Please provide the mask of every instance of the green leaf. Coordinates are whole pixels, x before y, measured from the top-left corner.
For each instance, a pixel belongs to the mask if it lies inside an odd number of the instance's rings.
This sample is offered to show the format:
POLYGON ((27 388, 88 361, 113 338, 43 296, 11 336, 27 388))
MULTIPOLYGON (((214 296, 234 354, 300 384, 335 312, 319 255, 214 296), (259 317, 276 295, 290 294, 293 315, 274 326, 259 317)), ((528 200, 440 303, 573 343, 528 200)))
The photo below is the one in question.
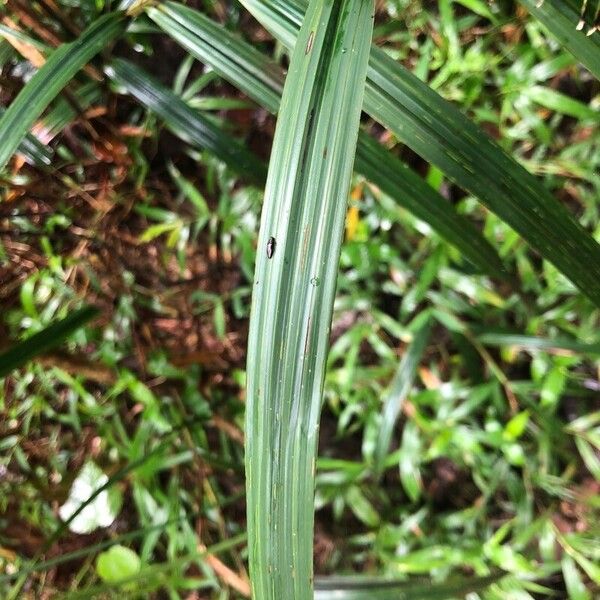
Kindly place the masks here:
POLYGON ((0 377, 4 377, 15 369, 20 367, 35 357, 48 351, 59 345, 74 332, 100 313, 95 307, 85 307, 74 312, 62 320, 52 324, 6 351, 0 355, 0 377))
POLYGON ((411 501, 415 502, 420 498, 422 487, 422 481, 419 468, 422 453, 418 427, 412 421, 408 421, 404 428, 401 444, 399 466, 401 483, 404 489, 411 501))
POLYGON ((157 238, 166 233, 171 233, 175 230, 181 229, 182 223, 181 221, 171 221, 173 222, 161 223, 149 226, 141 235, 138 239, 140 242, 147 243, 157 238))
POLYGON ((310 4, 291 63, 283 94, 269 170, 259 238, 248 348, 246 430, 247 504, 250 566, 254 597, 262 600, 288 598, 299 600, 312 599, 312 573, 314 482, 319 417, 338 265, 359 122, 373 20, 373 3, 365 0, 315 0, 310 4))
POLYGON ((47 61, 35 74, 14 100, 0 119, 0 170, 4 168, 29 130, 50 103, 84 66, 111 41, 124 32, 127 22, 123 13, 109 13, 99 18, 86 29, 77 40, 61 46, 52 52, 47 61))
POLYGON ((561 562, 563 574, 568 594, 570 600, 591 600, 592 596, 583 583, 581 575, 574 560, 568 555, 568 554, 564 554, 561 562))
POLYGON ((442 583, 421 580, 411 581, 401 581, 386 579, 382 577, 338 577, 316 578, 314 600, 365 600, 366 598, 376 600, 447 600, 451 598, 461 598, 471 593, 482 592, 501 578, 503 574, 494 574, 489 576, 453 579, 442 583))
MULTIPOLYGON (((44 129, 50 137, 54 137, 59 133, 70 123, 79 116, 72 103, 65 98, 59 97, 53 104, 44 117, 43 122, 44 129)), ((100 103, 103 97, 102 90, 97 82, 91 81, 85 83, 71 93, 77 102, 77 107, 82 110, 86 110, 95 103, 100 103)))
POLYGON ((108 550, 99 554, 96 564, 96 571, 101 579, 108 583, 118 583, 133 577, 141 570, 141 561, 136 552, 122 545, 114 545, 108 550))
MULTIPOLYGON (((214 70, 272 113, 278 113, 284 78, 283 70, 275 63, 248 44, 196 11, 173 2, 167 2, 157 7, 148 8, 148 15, 167 33, 200 61, 211 66, 214 70)), ((396 202, 427 223, 445 240, 458 248, 466 259, 483 271, 495 276, 505 276, 505 269, 496 251, 468 219, 456 213, 452 205, 433 189, 420 177, 382 146, 361 131, 359 135, 355 168, 396 202)))
POLYGON ((524 335, 517 333, 498 331, 476 331, 476 337, 482 343, 489 346, 510 347, 522 348, 528 350, 563 351, 570 351, 591 356, 596 356, 600 355, 600 342, 587 344, 567 337, 546 338, 524 335))
POLYGON ((574 439, 576 445, 585 465, 589 471, 598 482, 600 482, 600 459, 597 452, 591 444, 587 442, 584 438, 576 435, 574 439))
POLYGON ((525 90, 525 95, 535 102, 546 108, 557 112, 561 114, 568 115, 581 120, 585 120, 600 121, 600 112, 578 101, 552 89, 541 86, 531 86, 525 90))
POLYGON ((375 452, 375 462, 374 469, 377 474, 381 474, 390 445, 394 429, 403 404, 412 387, 417 370, 428 341, 430 333, 430 322, 429 321, 416 332, 410 345, 405 352, 383 401, 383 407, 381 417, 381 424, 375 452))
POLYGON ((530 414, 528 409, 517 414, 509 420, 504 429, 503 436, 507 441, 514 441, 521 437, 525 431, 526 428, 529 421, 530 414))
POLYGON ((358 486, 351 486, 346 495, 346 499, 349 506, 355 516, 369 527, 376 527, 380 524, 380 519, 379 515, 371 503, 358 486))
MULTIPOLYGON (((460 186, 470 192, 518 233, 534 248, 600 307, 600 246, 538 180, 509 156, 489 137, 454 106, 379 48, 373 46, 371 50, 364 106, 365 110, 417 153, 436 166, 460 186)), ((304 0, 290 0, 284 4, 277 0, 239 0, 253 15, 285 45, 293 47, 304 0)))
POLYGON ((27 134, 18 147, 17 151, 21 153, 31 162, 41 167, 51 165, 53 154, 54 154, 52 148, 43 144, 34 136, 30 134, 27 134))
POLYGON ((213 320, 215 331, 217 335, 220 340, 224 340, 226 335, 226 320, 225 311, 223 303, 219 297, 215 302, 213 320))
MULTIPOLYGON (((27 133, 18 146, 18 152, 22 154, 29 161, 40 166, 50 165, 53 154, 53 150, 39 141, 34 135, 27 133)), ((0 117, 6 112, 5 108, 0 106, 0 117)))
POLYGON ((239 142, 230 136, 199 112, 190 107, 175 94, 137 66, 122 59, 115 59, 105 68, 105 72, 117 85, 122 86, 144 106, 158 115, 173 133, 191 145, 208 150, 237 172, 253 182, 261 184, 266 179, 266 168, 263 162, 250 152, 239 142))
POLYGON ((580 5, 572 0, 545 0, 541 3, 537 0, 519 0, 523 5, 546 27, 555 38, 600 80, 600 35, 598 31, 588 36, 585 27, 578 31, 577 26, 580 19, 580 5))
POLYGON ((600 585, 600 567, 595 562, 590 560, 578 549, 572 544, 577 540, 563 535, 555 529, 557 539, 565 551, 582 569, 596 586, 600 585))
POLYGON ((495 18, 486 4, 484 0, 454 0, 479 15, 488 19, 493 22, 497 22, 495 18))
POLYGON ((567 381, 567 377, 564 368, 559 365, 553 367, 545 378, 540 393, 541 406, 548 407, 553 409, 557 406, 567 381))
POLYGON ((382 146, 361 130, 357 147, 356 170, 377 186, 397 203, 428 224, 444 239, 461 251, 462 256, 483 271, 493 276, 506 278, 508 274, 497 252, 468 219, 457 213, 451 204, 447 201, 424 180, 382 146))
POLYGON ((281 68, 243 40, 224 29, 199 12, 174 2, 165 2, 156 7, 148 7, 147 15, 161 28, 194 56, 209 65, 218 73, 272 113, 278 112, 284 83, 284 75, 281 68))

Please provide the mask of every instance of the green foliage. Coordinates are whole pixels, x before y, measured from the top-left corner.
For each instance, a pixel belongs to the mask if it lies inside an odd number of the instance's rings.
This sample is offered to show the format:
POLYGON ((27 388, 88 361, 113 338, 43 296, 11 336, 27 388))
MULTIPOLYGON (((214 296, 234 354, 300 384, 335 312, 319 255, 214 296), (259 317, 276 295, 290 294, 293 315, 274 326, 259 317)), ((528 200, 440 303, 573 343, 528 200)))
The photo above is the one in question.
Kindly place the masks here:
POLYGON ((87 63, 110 42, 123 33, 126 23, 123 13, 113 13, 100 17, 74 42, 63 45, 52 54, 6 111, 0 119, 0 137, 3 141, 0 151, 0 168, 4 168, 26 134, 37 119, 60 92, 87 63))
MULTIPOLYGON (((280 97, 285 73, 276 63, 236 36, 217 26, 198 12, 172 2, 168 2, 158 8, 149 10, 149 16, 198 60, 210 65, 222 76, 251 97, 268 110, 274 113, 279 110, 280 97)), ((367 135, 361 132, 358 141, 355 168, 397 202, 430 225, 446 240, 457 247, 467 259, 484 271, 494 275, 504 276, 505 272, 504 266, 493 248, 467 220, 457 215, 448 202, 404 164, 376 143, 367 135)))
MULTIPOLYGON (((517 232, 582 290, 596 305, 600 306, 600 247, 538 181, 509 156, 503 153, 497 145, 458 110, 381 50, 375 47, 371 51, 369 72, 365 93, 365 109, 378 121, 421 156, 436 166, 456 183, 472 193, 517 232)), ((276 2, 264 2, 256 0, 242 0, 243 5, 284 43, 291 47, 294 45, 299 16, 295 6, 290 10, 276 2)), ((299 1, 300 8, 306 3, 299 1)))
MULTIPOLYGON (((0 358, 0 596, 13 599, 25 593, 63 597, 242 597, 248 594, 247 561, 256 597, 310 597, 313 550, 316 569, 315 598, 468 598, 596 597, 600 588, 596 489, 600 480, 600 414, 597 410, 599 337, 598 299, 600 160, 598 129, 598 39, 594 2, 521 0, 528 17, 513 2, 389 0, 378 4, 356 155, 353 150, 363 90, 360 52, 336 53, 335 36, 307 23, 290 64, 285 47, 294 47, 307 3, 303 0, 241 2, 280 40, 273 42, 240 6, 221 3, 122 2, 60 0, 19 4, 26 13, 3 9, 21 29, 0 25, 0 69, 2 78, 0 260, 3 335, 12 340, 0 358), (343 56, 355 71, 345 88, 332 61, 343 56), (47 59, 36 73, 20 54, 33 48, 47 59), (82 299, 102 308, 102 321, 93 323, 94 309, 72 310, 82 299), (276 147, 267 161, 275 121, 267 113, 278 114, 276 147), (253 300, 248 361, 243 350, 253 300)), ((350 26, 366 56, 369 27, 350 26)))
POLYGON ((310 6, 293 53, 281 103, 280 118, 273 145, 259 235, 249 338, 246 433, 247 502, 250 561, 254 596, 261 598, 313 598, 312 544, 314 483, 319 417, 340 250, 360 116, 366 72, 373 17, 373 4, 362 0, 351 0, 332 4, 316 0, 310 6), (342 122, 338 117, 340 110, 345 117, 342 122))
POLYGON ((53 323, 7 350, 0 355, 0 377, 4 377, 15 369, 20 367, 37 356, 59 345, 73 333, 99 314, 98 310, 93 307, 86 307, 77 310, 70 315, 59 321, 53 323))
POLYGON ((101 553, 98 557, 96 564, 96 570, 100 578, 107 583, 119 583, 124 580, 132 578, 140 571, 141 565, 140 559, 136 552, 124 546, 118 544, 113 546, 108 550, 101 553))
POLYGON ((592 15, 591 21, 595 18, 597 23, 590 22, 586 27, 586 19, 588 15, 586 8, 588 1, 584 0, 579 8, 575 0, 549 0, 542 2, 534 0, 521 0, 522 4, 545 25, 555 38, 567 49, 598 78, 600 78, 600 36, 597 30, 598 8, 593 15, 593 2, 589 2, 592 15), (576 29, 582 33, 576 34, 573 30, 577 23, 576 29))

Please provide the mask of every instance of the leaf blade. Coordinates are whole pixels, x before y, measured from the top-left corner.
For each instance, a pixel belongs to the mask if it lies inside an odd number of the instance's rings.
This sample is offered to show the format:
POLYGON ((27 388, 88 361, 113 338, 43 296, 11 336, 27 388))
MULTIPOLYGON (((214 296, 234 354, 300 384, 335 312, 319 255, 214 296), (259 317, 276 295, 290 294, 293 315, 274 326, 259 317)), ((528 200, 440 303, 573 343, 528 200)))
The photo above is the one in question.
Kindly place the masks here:
POLYGON ((0 119, 0 169, 4 168, 32 126, 51 102, 78 72, 82 68, 112 40, 125 31, 126 21, 125 14, 116 12, 107 14, 99 18, 86 29, 77 40, 61 46, 53 51, 46 62, 35 74, 10 105, 0 119))
POLYGON ((139 67, 123 59, 114 59, 104 70, 113 81, 122 86, 143 105, 159 116, 173 133, 191 145, 209 150, 229 166, 252 182, 262 184, 266 177, 266 168, 263 162, 250 152, 239 142, 230 136, 199 112, 190 107, 174 93, 139 67))
POLYGON ((579 8, 570 0, 545 0, 541 3, 537 0, 520 0, 530 13, 536 17, 565 48, 593 73, 596 78, 600 80, 600 33, 597 31, 587 36, 585 30, 577 30, 577 25, 580 19, 579 8))
POLYGON ((372 2, 363 0, 344 0, 334 3, 316 0, 309 6, 285 86, 272 154, 261 222, 248 347, 246 433, 247 500, 250 568, 255 598, 312 600, 312 534, 314 518, 314 477, 318 423, 337 271, 344 226, 345 211, 356 144, 372 26, 372 2))
MULTIPOLYGON (((600 307, 600 246, 592 237, 537 179, 510 157, 490 138, 455 107, 380 49, 374 46, 371 50, 365 95, 365 110, 374 118, 425 159, 439 168, 458 185, 475 195, 481 202, 513 228, 525 240, 577 286, 591 300, 600 307)), ((243 6, 286 45, 293 47, 299 12, 305 3, 301 0, 289 0, 285 4, 278 0, 240 0, 243 6)))
POLYGON ((0 378, 4 377, 15 369, 20 367, 37 356, 59 345, 74 332, 99 314, 98 308, 88 306, 75 311, 63 319, 50 325, 41 331, 20 342, 0 355, 0 378))
POLYGON ((377 475, 381 475, 384 465, 386 455, 389 450, 393 432, 396 422, 404 401, 408 395, 413 384, 417 369, 429 339, 431 328, 429 320, 416 332, 410 345, 405 352, 393 378, 385 398, 381 416, 381 426, 375 452, 375 463, 374 468, 377 475))
POLYGON ((315 585, 315 600, 362 600, 367 597, 376 600, 445 600, 449 598, 462 597, 469 593, 482 592, 503 577, 502 572, 486 576, 465 578, 457 578, 441 583, 420 580, 412 581, 400 581, 387 579, 380 577, 331 577, 317 578, 315 585))
MULTIPOLYGON (((272 113, 278 113, 284 78, 283 69, 245 42, 213 22, 197 11, 173 2, 166 2, 157 7, 150 7, 147 11, 150 18, 197 59, 209 65, 220 75, 272 113)), ((506 270, 497 252, 468 219, 458 214, 450 204, 421 178, 398 159, 364 133, 360 131, 355 167, 358 171, 398 203, 432 227, 444 240, 458 248, 467 260, 484 272, 495 276, 506 277, 506 270)))

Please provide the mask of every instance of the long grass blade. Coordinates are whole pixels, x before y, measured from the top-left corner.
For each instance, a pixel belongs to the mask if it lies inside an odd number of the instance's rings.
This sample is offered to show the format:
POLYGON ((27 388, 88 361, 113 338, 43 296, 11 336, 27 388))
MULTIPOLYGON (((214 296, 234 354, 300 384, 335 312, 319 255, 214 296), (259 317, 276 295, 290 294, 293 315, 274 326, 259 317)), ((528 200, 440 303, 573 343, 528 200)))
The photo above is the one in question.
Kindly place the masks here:
POLYGON ((58 346, 73 333, 92 319, 97 316, 99 311, 93 307, 84 307, 74 312, 65 318, 50 325, 41 331, 18 343, 0 355, 0 378, 4 377, 14 370, 22 366, 37 356, 46 352, 58 346))
POLYGON ((524 335, 514 332, 492 331, 485 331, 479 332, 475 330, 476 337, 482 344, 497 347, 513 347, 520 348, 531 351, 539 350, 553 352, 571 352, 591 356, 600 356, 600 342, 592 343, 586 343, 567 337, 546 338, 535 336, 524 335))
MULTIPOLYGON (((56 100, 45 115, 42 121, 43 134, 51 139, 57 136, 62 130, 80 116, 72 103, 66 99, 61 97, 56 100)), ((77 90, 72 90, 72 97, 76 102, 78 110, 85 111, 93 105, 102 101, 103 95, 103 91, 96 81, 89 81, 80 86, 77 90)))
POLYGON ((357 147, 356 170, 377 186, 391 198, 418 218, 429 224, 440 236, 460 251, 463 257, 484 272, 497 277, 508 278, 509 275, 497 252, 468 219, 456 212, 452 205, 411 169, 368 135, 361 130, 357 147))
POLYGON ((198 11, 174 2, 168 1, 156 7, 151 6, 147 10, 148 16, 166 33, 199 60, 209 65, 220 75, 229 81, 251 98, 272 113, 278 113, 285 79, 283 71, 276 63, 270 60, 255 48, 237 36, 231 33, 198 11))
POLYGON ((264 183, 266 176, 266 167, 262 161, 249 151, 240 143, 196 110, 190 107, 175 94, 137 66, 122 59, 115 59, 105 68, 105 72, 117 85, 122 86, 143 105, 158 115, 173 133, 190 144, 208 150, 250 181, 260 184, 264 183))
POLYGON ((373 3, 367 0, 314 0, 310 5, 292 59, 283 95, 272 153, 261 222, 249 338, 246 444, 249 555, 254 597, 264 600, 288 598, 312 600, 312 543, 316 446, 329 332, 350 179, 352 171, 373 21, 373 3))
POLYGON ((410 345, 403 356, 385 397, 381 418, 381 425, 376 445, 374 470, 377 475, 381 474, 390 445, 394 428, 404 402, 413 384, 417 369, 427 344, 430 333, 430 323, 428 322, 416 332, 410 345))
POLYGON ((471 593, 482 592, 502 577, 502 573, 479 577, 461 578, 442 583, 437 583, 418 581, 413 582, 388 580, 381 578, 339 578, 335 577, 316 579, 314 600, 365 600, 366 598, 376 600, 447 600, 451 598, 462 598, 471 593))
POLYGON ((4 168, 29 130, 50 103, 84 66, 112 40, 125 31, 127 21, 124 13, 109 13, 99 18, 81 34, 77 40, 59 47, 51 54, 46 62, 29 81, 14 100, 0 119, 0 170, 4 168))
POLYGON ((591 27, 586 27, 582 21, 579 29, 581 4, 582 0, 577 3, 572 0, 545 0, 541 2, 537 0, 520 0, 530 13, 536 17, 560 43, 598 79, 600 79, 600 31, 590 31, 591 27))
MULTIPOLYGON (((43 144, 33 135, 31 133, 27 133, 20 143, 16 151, 21 154, 31 163, 42 167, 50 165, 53 157, 53 151, 50 147, 43 144)), ((0 106, 0 117, 5 113, 5 109, 0 106)))
MULTIPOLYGON (((284 78, 283 70, 275 63, 251 46, 198 12, 175 2, 167 2, 157 7, 149 7, 148 14, 162 29, 199 60, 210 66, 220 75, 272 113, 278 113, 284 78)), ((459 215, 447 201, 414 172, 382 146, 361 131, 358 142, 355 169, 410 212, 428 224, 445 240, 459 249, 464 257, 482 271, 495 276, 504 276, 505 268, 496 251, 467 218, 459 215)))
POLYGON ((48 146, 43 144, 34 136, 30 134, 27 134, 18 146, 17 151, 22 154, 29 162, 42 167, 46 167, 50 165, 54 154, 52 149, 48 146))
MULTIPOLYGON (((372 46, 365 95, 365 110, 421 156, 436 166, 460 186, 469 191, 515 230, 534 248, 600 307, 600 246, 538 180, 509 156, 490 138, 455 107, 380 49, 372 46)), ((294 34, 297 30, 299 8, 306 4, 301 0, 239 0, 267 28, 290 48, 294 45, 294 34)))

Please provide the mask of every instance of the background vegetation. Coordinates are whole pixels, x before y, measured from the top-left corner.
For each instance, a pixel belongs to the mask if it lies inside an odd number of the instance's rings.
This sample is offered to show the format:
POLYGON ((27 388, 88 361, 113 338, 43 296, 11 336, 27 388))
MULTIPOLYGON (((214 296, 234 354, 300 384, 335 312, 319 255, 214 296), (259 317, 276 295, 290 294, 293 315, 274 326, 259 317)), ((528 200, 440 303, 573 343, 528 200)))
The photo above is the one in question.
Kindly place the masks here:
MULTIPOLYGON (((0 175, 0 329, 5 347, 55 325, 0 363, 0 592, 3 597, 111 597, 234 598, 248 596, 244 463, 245 357, 259 218, 278 101, 276 94, 261 106, 197 60, 164 32, 156 7, 132 23, 100 16, 117 7, 108 0, 7 0, 0 9, 0 105, 8 107, 55 47, 74 40, 91 24, 83 70, 52 103, 0 175), (56 346, 75 325, 83 324, 64 345, 56 346), (40 349, 36 360, 13 370, 40 349)), ((504 273, 484 269, 497 258, 486 247, 466 261, 459 230, 455 244, 409 202, 401 206, 392 192, 354 175, 338 278, 319 442, 314 551, 316 574, 382 575, 406 581, 411 598, 462 595, 465 587, 433 588, 427 583, 506 572, 506 576, 473 598, 595 598, 600 591, 600 380, 598 312, 595 306, 509 226, 365 114, 362 127, 473 224, 498 252, 504 273)), ((387 0, 376 5, 374 43, 457 106, 541 181, 598 241, 600 237, 600 89, 592 61, 585 68, 548 33, 535 2, 460 0, 387 0)), ((238 34, 285 69, 288 53, 237 2, 195 0, 182 3, 238 34)), ((590 1, 583 31, 598 45, 595 6, 590 1)), ((31 112, 53 89, 45 82, 30 98, 31 112)), ((581 263, 582 281, 599 266, 581 263)), ((325 584, 315 597, 328 597, 325 584)))

